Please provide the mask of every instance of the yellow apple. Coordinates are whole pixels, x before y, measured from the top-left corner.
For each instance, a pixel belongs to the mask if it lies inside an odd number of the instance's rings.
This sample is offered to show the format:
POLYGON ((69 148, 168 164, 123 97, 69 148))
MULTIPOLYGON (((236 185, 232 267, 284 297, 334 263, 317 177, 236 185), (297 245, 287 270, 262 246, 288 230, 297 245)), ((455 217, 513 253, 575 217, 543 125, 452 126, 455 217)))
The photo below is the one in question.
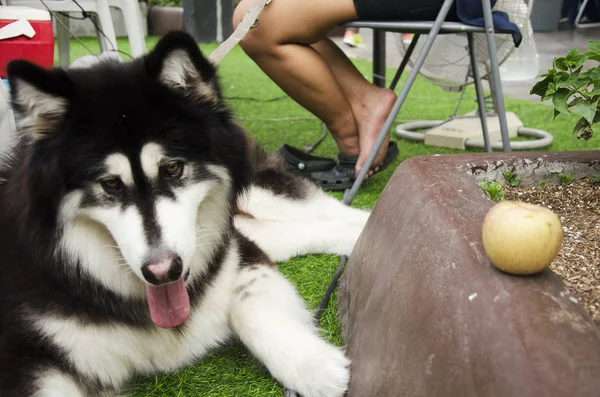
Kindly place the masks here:
POLYGON ((488 211, 483 223, 482 235, 484 249, 492 264, 504 272, 521 275, 528 275, 537 273, 549 266, 556 257, 560 249, 563 238, 563 230, 559 219, 554 212, 546 207, 527 203, 507 200, 498 203, 488 211))

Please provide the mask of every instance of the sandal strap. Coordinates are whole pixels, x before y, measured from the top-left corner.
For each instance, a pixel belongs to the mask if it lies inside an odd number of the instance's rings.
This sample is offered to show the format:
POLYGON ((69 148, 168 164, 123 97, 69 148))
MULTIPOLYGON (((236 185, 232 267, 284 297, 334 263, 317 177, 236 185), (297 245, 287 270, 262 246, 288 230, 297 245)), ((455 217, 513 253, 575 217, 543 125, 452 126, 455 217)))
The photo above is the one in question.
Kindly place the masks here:
POLYGON ((340 152, 339 151, 337 155, 338 161, 338 165, 343 168, 355 170, 354 169, 358 160, 358 155, 348 155, 340 152))
POLYGON ((285 144, 280 148, 279 152, 288 164, 301 173, 308 173, 331 170, 336 164, 335 160, 331 158, 315 156, 304 152, 299 149, 286 144, 285 144))

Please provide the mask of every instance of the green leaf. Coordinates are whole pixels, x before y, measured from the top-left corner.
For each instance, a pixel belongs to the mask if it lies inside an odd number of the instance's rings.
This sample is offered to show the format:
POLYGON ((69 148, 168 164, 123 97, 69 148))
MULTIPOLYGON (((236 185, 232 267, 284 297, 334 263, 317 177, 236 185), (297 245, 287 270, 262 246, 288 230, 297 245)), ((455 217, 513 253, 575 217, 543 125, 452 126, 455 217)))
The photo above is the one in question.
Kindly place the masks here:
POLYGON ((580 53, 578 49, 576 48, 572 48, 568 53, 566 57, 567 60, 572 60, 577 59, 580 55, 580 53))
POLYGON ((566 174, 561 172, 558 174, 561 184, 564 185, 568 185, 572 184, 575 180, 576 179, 576 175, 574 174, 566 174))
POLYGON ((544 101, 548 99, 551 99, 555 94, 557 90, 556 85, 554 82, 549 82, 548 85, 548 89, 546 93, 542 99, 544 101))
POLYGON ((555 84, 558 84, 562 82, 567 80, 570 76, 570 73, 568 72, 563 71, 556 73, 553 80, 555 84))
POLYGON ((581 68, 588 59, 587 55, 583 54, 582 54, 576 60, 575 59, 572 67, 575 68, 581 68))
POLYGON ((570 102, 569 102, 567 106, 570 108, 578 105, 579 102, 582 101, 582 98, 576 97, 570 102))
POLYGON ((591 82, 596 82, 600 81, 600 68, 593 68, 588 71, 589 75, 589 79, 593 81, 591 82))
POLYGON ((600 84, 596 85, 595 84, 594 88, 590 91, 585 94, 591 97, 594 97, 598 95, 600 95, 600 84))
POLYGON ((568 70, 569 66, 566 58, 564 57, 558 57, 554 59, 554 66, 556 69, 565 71, 568 70))
POLYGON ((558 115, 560 115, 560 111, 556 110, 558 109, 553 109, 553 118, 551 119, 555 120, 558 115))
POLYGON ((555 82, 558 88, 565 88, 573 86, 575 86, 578 81, 579 75, 578 71, 572 74, 570 74, 564 72, 560 76, 559 80, 555 82))
POLYGON ((585 55, 587 60, 592 60, 600 62, 600 53, 590 52, 586 52, 585 55))
POLYGON ((574 128, 572 133, 573 135, 577 135, 579 132, 580 131, 590 126, 586 119, 582 117, 583 118, 579 119, 574 128))
POLYGON ((588 43, 588 47, 593 51, 597 53, 600 53, 600 40, 589 40, 588 43))
POLYGON ((541 97, 545 96, 548 90, 548 86, 549 84, 553 79, 553 77, 547 76, 547 77, 540 81, 536 83, 533 87, 530 92, 531 95, 537 95, 541 97))
POLYGON ((561 113, 570 113, 567 104, 567 100, 572 92, 565 88, 561 88, 556 91, 552 98, 553 106, 554 104, 555 109, 561 113))
POLYGON ((595 115, 596 115, 598 103, 598 100, 594 101, 595 102, 580 101, 577 106, 578 110, 581 114, 587 121, 590 125, 593 123, 595 115))
MULTIPOLYGON (((571 114, 581 114, 581 109, 577 106, 581 103, 579 102, 586 101, 582 98, 578 97, 574 97, 571 101, 567 103, 567 106, 571 114)), ((560 112, 558 112, 555 108, 555 115, 554 113, 553 119, 555 119, 560 112)))
POLYGON ((548 69, 546 73, 536 76, 536 78, 538 78, 550 76, 553 76, 558 72, 554 69, 548 69))
POLYGON ((587 57, 585 54, 581 54, 578 49, 574 48, 569 51, 566 57, 566 63, 567 65, 572 67, 577 68, 583 65, 587 59, 587 57))
POLYGON ((583 81, 581 82, 586 82, 586 83, 590 81, 590 78, 591 70, 586 70, 588 71, 583 72, 578 75, 578 80, 583 81))

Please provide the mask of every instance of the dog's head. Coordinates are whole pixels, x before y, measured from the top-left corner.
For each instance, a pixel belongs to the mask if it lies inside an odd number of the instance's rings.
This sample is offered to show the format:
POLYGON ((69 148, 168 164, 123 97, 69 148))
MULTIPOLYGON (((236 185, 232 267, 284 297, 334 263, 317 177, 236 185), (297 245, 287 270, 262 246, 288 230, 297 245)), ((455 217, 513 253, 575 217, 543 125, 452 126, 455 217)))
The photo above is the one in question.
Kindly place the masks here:
POLYGON ((245 136, 223 104, 215 68, 201 53, 196 43, 185 33, 173 33, 164 37, 147 56, 128 63, 102 62, 87 68, 64 70, 46 70, 24 61, 14 61, 7 67, 22 148, 20 152, 21 176, 27 179, 29 207, 37 209, 29 215, 40 219, 40 228, 50 225, 59 237, 55 252, 63 258, 72 258, 89 274, 107 287, 124 295, 148 297, 153 320, 160 326, 171 327, 184 321, 189 310, 185 280, 202 274, 219 244, 230 228, 234 201, 247 184, 249 170, 245 136))

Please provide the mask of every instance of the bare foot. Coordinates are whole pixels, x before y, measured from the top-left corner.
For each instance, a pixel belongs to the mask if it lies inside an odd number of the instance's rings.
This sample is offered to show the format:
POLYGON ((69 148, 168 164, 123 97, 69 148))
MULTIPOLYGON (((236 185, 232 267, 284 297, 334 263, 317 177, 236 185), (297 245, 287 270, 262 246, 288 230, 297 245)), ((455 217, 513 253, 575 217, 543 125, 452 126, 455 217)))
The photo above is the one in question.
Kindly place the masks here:
MULTIPOLYGON (((358 175, 375 143, 380 131, 386 120, 388 115, 393 106, 396 99, 396 94, 390 89, 378 87, 374 85, 370 85, 369 91, 361 97, 359 103, 352 104, 353 112, 357 121, 359 133, 360 152, 355 171, 357 176, 358 175)), ((389 134, 387 134, 385 140, 377 154, 372 165, 371 169, 367 175, 372 175, 373 170, 378 170, 378 167, 383 161, 387 152, 389 140, 389 134)))
POLYGON ((347 155, 354 156, 360 154, 360 145, 358 132, 358 126, 356 122, 355 117, 350 106, 348 106, 347 111, 338 113, 332 115, 331 120, 325 122, 335 141, 339 151, 347 155))

